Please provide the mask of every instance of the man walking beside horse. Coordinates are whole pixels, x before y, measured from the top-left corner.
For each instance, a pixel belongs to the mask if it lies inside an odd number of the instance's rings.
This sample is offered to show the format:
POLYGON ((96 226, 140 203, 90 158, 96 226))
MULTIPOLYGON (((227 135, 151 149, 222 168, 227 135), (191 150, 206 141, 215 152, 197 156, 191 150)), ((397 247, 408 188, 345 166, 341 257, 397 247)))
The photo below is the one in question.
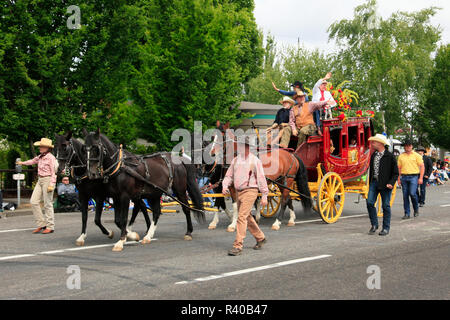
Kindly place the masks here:
POLYGON ((255 201, 258 196, 258 191, 262 192, 261 206, 267 205, 268 188, 264 172, 262 163, 255 155, 250 152, 250 144, 249 137, 246 137, 244 143, 240 142, 238 146, 238 156, 233 159, 229 168, 223 181, 223 187, 222 194, 230 194, 229 188, 232 183, 238 194, 238 217, 236 231, 236 238, 234 242, 233 247, 227 254, 231 256, 236 256, 242 254, 243 243, 246 233, 247 226, 252 235, 254 236, 257 242, 253 249, 258 250, 262 248, 266 241, 264 233, 260 229, 254 218, 251 214, 251 210, 255 201))

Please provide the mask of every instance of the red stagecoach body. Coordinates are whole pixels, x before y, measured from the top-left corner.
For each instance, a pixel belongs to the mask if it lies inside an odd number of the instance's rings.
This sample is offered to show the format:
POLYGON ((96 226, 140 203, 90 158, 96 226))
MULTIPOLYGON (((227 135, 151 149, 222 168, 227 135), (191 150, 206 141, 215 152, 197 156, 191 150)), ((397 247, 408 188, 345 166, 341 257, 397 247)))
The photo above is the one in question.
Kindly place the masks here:
POLYGON ((308 171, 308 179, 310 182, 317 181, 318 176, 317 165, 322 162, 324 172, 336 172, 341 178, 343 182, 347 182, 355 180, 364 175, 367 171, 369 166, 371 153, 370 146, 368 139, 373 135, 373 125, 370 118, 362 117, 356 118, 349 118, 344 123, 337 119, 323 120, 323 136, 310 136, 306 142, 299 146, 295 152, 303 161, 308 171), (357 140, 355 145, 349 145, 353 137, 357 140))

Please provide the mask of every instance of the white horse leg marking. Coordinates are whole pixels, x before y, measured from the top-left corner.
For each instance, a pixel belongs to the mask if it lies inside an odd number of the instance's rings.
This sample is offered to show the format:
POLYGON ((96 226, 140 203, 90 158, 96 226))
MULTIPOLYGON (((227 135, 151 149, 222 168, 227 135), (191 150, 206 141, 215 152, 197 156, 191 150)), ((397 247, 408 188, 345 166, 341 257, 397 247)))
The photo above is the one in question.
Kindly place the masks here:
POLYGON ((296 219, 295 211, 291 209, 289 209, 290 214, 290 218, 287 225, 289 227, 295 226, 295 217, 296 219))
POLYGON ((232 221, 233 215, 233 213, 229 211, 226 207, 224 210, 230 220, 231 221, 232 221))
POLYGON ((125 240, 119 240, 114 246, 112 250, 113 251, 118 252, 123 250, 124 243, 126 242, 126 238, 125 240))
POLYGON ((79 246, 83 246, 85 242, 86 236, 87 235, 83 233, 83 235, 82 233, 76 241, 76 245, 79 246))
POLYGON ((207 228, 211 230, 216 229, 217 224, 219 221, 219 212, 215 212, 214 215, 213 219, 207 228))
POLYGON ((259 201, 261 200, 257 201, 256 212, 256 222, 259 223, 261 216, 260 211, 261 213, 261 201, 259 201))
POLYGON ((140 239, 140 237, 138 233, 132 231, 132 227, 130 225, 127 229, 127 239, 133 241, 139 241, 140 239))
POLYGON ((156 230, 156 224, 155 226, 154 221, 152 221, 148 232, 144 238, 143 239, 142 244, 149 244, 151 241, 153 237, 156 230))
POLYGON ((233 205, 233 216, 231 224, 228 226, 227 231, 229 232, 233 232, 235 231, 238 217, 238 207, 237 202, 234 202, 233 205))
POLYGON ((271 229, 277 231, 280 229, 281 221, 280 222, 277 218, 276 220, 273 224, 271 229))

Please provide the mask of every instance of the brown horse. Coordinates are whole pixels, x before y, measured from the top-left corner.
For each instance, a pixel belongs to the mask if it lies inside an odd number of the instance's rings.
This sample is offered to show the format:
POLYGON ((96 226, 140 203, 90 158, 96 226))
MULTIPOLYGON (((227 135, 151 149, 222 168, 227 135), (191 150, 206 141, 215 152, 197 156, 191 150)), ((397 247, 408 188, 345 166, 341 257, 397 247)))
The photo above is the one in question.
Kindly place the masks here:
MULTIPOLYGON (((275 222, 272 226, 272 230, 279 230, 286 206, 290 207, 290 218, 288 226, 295 226, 295 214, 290 196, 290 191, 294 186, 294 182, 296 182, 298 191, 301 195, 301 201, 304 209, 307 213, 311 210, 312 206, 311 194, 309 189, 306 168, 301 159, 295 154, 283 149, 273 148, 257 148, 258 156, 262 162, 266 178, 276 182, 281 190, 281 202, 280 209, 277 213, 275 222)), ((211 154, 225 163, 227 159, 226 155, 231 151, 226 149, 230 147, 233 153, 237 148, 237 138, 230 130, 226 130, 226 132, 223 136, 223 140, 214 143, 211 149, 211 154)))

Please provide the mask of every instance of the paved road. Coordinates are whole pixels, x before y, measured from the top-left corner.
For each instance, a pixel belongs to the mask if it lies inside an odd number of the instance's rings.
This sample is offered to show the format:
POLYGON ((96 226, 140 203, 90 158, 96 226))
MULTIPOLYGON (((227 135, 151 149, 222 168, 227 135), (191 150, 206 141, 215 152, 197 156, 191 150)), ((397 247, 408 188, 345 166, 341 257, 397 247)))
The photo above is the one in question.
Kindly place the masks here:
MULTIPOLYGON (((270 230, 272 219, 262 221, 262 229, 266 234, 269 244, 261 251, 253 251, 254 239, 246 238, 244 255, 230 258, 226 254, 235 236, 226 232, 227 219, 223 214, 217 230, 211 231, 205 226, 194 225, 194 241, 183 241, 185 223, 183 214, 165 214, 161 219, 153 243, 144 246, 138 243, 128 244, 122 253, 111 252, 113 241, 103 236, 90 218, 85 248, 73 245, 80 232, 80 213, 56 214, 57 230, 51 235, 34 235, 29 232, 34 226, 31 216, 19 216, 0 220, 0 299, 450 299, 450 186, 428 188, 428 201, 419 218, 402 221, 402 202, 400 191, 394 203, 391 234, 385 237, 367 235, 369 225, 364 201, 355 205, 353 195, 347 195, 343 217, 336 224, 327 225, 317 220, 318 215, 305 216, 298 203, 296 207, 298 224, 290 229, 284 225, 279 232, 270 230), (72 265, 79 266, 81 275, 81 289, 67 289, 68 276, 67 268, 72 265), (380 289, 369 290, 366 284, 368 277, 367 268, 372 265, 378 266, 381 274, 380 289)), ((117 232, 111 213, 105 213, 103 219, 107 227, 117 232)), ((146 227, 141 216, 134 229, 142 235, 146 227)))

